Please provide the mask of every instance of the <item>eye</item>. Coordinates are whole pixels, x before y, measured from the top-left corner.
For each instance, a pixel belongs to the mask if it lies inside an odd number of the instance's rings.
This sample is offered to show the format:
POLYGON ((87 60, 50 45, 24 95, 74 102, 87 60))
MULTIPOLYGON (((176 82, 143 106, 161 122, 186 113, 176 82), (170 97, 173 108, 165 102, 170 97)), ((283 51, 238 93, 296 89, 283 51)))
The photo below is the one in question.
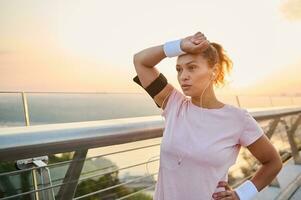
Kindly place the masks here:
POLYGON ((192 69, 196 68, 196 66, 190 66, 187 68, 192 69))

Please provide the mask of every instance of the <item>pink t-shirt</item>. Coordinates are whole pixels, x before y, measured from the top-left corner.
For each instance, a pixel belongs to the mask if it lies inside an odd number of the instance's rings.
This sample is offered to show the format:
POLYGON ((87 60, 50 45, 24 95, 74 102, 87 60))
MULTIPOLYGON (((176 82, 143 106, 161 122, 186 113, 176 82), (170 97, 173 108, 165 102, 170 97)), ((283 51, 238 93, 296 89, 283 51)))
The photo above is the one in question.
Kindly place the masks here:
POLYGON ((160 151, 160 165, 153 200, 211 200, 214 192, 221 191, 225 188, 216 188, 219 181, 228 181, 228 170, 236 161, 241 146, 247 146, 255 141, 264 134, 264 131, 246 109, 227 104, 223 108, 211 109, 202 108, 193 104, 190 98, 186 96, 178 90, 174 88, 161 115, 165 120, 165 126, 160 151), (177 163, 181 160, 180 164, 177 163))

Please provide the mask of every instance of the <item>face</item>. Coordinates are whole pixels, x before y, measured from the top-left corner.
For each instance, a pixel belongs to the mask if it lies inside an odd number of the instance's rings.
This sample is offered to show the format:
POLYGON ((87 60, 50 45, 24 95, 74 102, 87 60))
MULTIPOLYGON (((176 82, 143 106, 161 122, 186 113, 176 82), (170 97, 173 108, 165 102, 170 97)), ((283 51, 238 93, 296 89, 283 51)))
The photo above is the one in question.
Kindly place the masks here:
POLYGON ((201 95, 203 91, 207 86, 207 90, 211 87, 213 87, 213 82, 211 81, 213 69, 209 67, 207 62, 201 55, 191 54, 185 54, 178 57, 176 67, 177 73, 177 77, 179 84, 180 84, 184 94, 187 96, 201 96, 201 95), (186 84, 191 86, 185 87, 182 85, 186 84))

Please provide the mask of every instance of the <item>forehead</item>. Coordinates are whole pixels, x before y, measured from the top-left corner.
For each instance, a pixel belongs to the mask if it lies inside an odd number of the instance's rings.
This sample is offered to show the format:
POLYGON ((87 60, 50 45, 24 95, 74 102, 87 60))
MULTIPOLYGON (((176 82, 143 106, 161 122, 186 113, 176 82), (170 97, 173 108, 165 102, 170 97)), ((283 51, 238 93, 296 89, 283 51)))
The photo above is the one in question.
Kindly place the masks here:
POLYGON ((178 56, 177 61, 176 67, 177 66, 184 66, 186 65, 195 63, 196 64, 204 64, 206 63, 204 58, 200 55, 194 54, 184 54, 180 56, 178 56))

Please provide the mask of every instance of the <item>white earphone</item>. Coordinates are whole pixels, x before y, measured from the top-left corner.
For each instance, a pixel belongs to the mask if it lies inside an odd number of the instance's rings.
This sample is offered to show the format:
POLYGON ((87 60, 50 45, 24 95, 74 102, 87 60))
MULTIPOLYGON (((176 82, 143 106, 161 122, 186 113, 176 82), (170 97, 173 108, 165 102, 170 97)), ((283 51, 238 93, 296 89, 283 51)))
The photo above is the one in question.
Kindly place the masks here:
POLYGON ((212 76, 211 80, 213 80, 214 79, 216 74, 214 73, 216 72, 212 72, 212 76))

